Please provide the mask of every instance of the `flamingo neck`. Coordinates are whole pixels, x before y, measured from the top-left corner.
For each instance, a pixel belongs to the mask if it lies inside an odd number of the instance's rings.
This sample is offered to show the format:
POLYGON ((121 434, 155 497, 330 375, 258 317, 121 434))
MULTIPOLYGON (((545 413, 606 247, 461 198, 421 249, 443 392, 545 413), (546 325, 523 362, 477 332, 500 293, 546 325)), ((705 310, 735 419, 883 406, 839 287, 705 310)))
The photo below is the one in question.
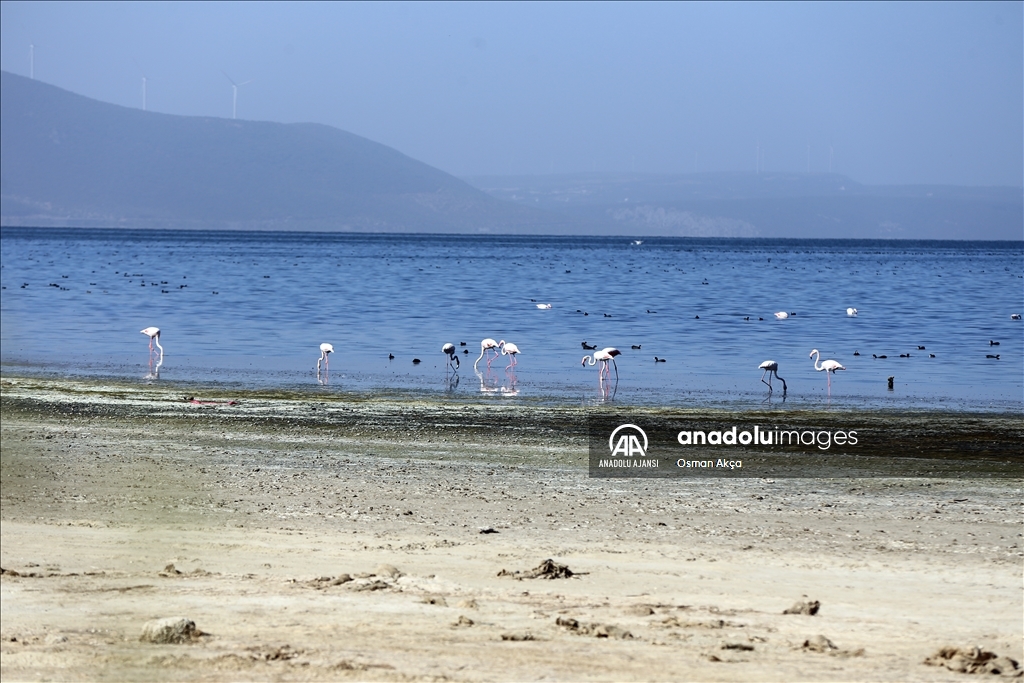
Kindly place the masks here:
POLYGON ((820 364, 820 353, 817 349, 811 354, 815 356, 815 362, 814 366, 816 371, 822 371, 824 368, 820 364))

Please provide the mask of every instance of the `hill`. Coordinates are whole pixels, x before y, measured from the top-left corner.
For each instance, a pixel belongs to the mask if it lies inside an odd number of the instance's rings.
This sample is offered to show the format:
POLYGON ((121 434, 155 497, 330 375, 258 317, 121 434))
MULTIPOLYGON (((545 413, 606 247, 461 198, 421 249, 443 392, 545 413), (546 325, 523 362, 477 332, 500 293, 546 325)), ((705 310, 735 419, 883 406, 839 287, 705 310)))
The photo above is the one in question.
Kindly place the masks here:
POLYGON ((969 239, 1024 240, 1024 190, 1013 187, 918 186, 868 186, 838 174, 759 173, 649 174, 579 174, 536 176, 479 176, 466 180, 497 198, 553 212, 599 232, 638 235, 669 235, 714 237, 969 239))
POLYGON ((560 227, 548 224, 565 218, 499 200, 450 175, 382 145, 339 129, 319 124, 286 124, 160 114, 104 103, 4 71, 0 99, 0 221, 5 225, 115 227, 233 228, 322 230, 477 232, 542 232, 560 227))

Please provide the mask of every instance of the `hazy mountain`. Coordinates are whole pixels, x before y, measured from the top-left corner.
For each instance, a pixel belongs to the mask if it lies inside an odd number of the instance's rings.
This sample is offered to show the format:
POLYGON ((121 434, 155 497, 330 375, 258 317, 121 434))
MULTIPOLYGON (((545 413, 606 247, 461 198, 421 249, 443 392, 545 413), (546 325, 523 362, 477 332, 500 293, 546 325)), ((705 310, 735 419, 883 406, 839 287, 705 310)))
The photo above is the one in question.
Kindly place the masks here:
POLYGON ((589 174, 530 176, 487 176, 467 178, 469 182, 498 198, 554 212, 596 231, 623 234, 721 237, 736 236, 819 238, 997 239, 1024 240, 1024 190, 1011 187, 914 186, 865 186, 839 174, 761 173, 666 174, 589 174))
POLYGON ((1024 192, 1019 188, 925 187, 870 187, 836 174, 727 173, 678 175, 600 174, 470 178, 468 183, 365 138, 321 124, 286 124, 158 114, 96 101, 40 82, 2 71, 0 103, 0 219, 3 225, 108 227, 241 228, 327 230, 787 237, 979 239, 1024 240, 1024 192))
POLYGON ((40 82, 2 71, 0 139, 0 210, 3 225, 253 228, 397 231, 503 232, 557 230, 548 220, 565 221, 562 217, 498 200, 450 175, 362 137, 320 124, 285 124, 159 114, 99 102, 40 82))

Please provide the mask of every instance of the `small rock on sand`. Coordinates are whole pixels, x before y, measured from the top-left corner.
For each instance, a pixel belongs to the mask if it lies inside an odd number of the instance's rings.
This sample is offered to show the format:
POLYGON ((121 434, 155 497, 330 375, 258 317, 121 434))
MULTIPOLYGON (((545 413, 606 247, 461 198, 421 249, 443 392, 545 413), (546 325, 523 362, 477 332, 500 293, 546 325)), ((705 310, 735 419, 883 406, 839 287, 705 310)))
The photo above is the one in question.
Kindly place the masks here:
POLYGON ((468 599, 464 599, 458 602, 456 606, 460 608, 467 609, 477 609, 478 605, 475 599, 470 598, 468 599))
POLYGON ((820 610, 820 602, 816 600, 812 601, 798 601, 791 607, 783 611, 783 614, 792 614, 813 616, 820 610))
POLYGON ((392 565, 386 564, 380 564, 375 571, 375 576, 385 577, 393 579, 399 579, 403 574, 397 568, 392 565))
POLYGON ((447 607, 447 602, 443 596, 428 596, 423 599, 423 603, 432 605, 441 606, 447 607))
POLYGON ((654 609, 647 605, 634 605, 625 610, 625 614, 632 616, 649 616, 655 613, 654 609))
POLYGON ((816 652, 827 652, 834 651, 838 649, 836 645, 826 637, 822 635, 818 635, 806 640, 805 640, 802 646, 804 649, 816 652))
POLYGON ((506 633, 501 635, 501 639, 504 641, 532 641, 536 639, 532 634, 526 633, 506 633))
POLYGON ((168 617, 147 622, 143 627, 140 641, 161 644, 174 644, 189 642, 202 634, 196 628, 195 624, 192 620, 182 617, 168 617))
POLYGON ((475 622, 471 619, 463 615, 460 615, 457 621, 452 624, 453 627, 466 627, 473 626, 475 622))

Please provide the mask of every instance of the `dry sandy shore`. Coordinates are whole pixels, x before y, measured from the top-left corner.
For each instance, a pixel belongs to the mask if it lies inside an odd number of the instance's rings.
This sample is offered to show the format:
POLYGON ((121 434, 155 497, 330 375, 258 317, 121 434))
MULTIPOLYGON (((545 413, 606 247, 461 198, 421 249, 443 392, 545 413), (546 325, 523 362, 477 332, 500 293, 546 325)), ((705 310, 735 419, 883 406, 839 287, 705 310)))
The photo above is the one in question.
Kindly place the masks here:
POLYGON ((15 680, 682 680, 733 681, 969 680, 976 678, 922 663, 941 646, 977 646, 1022 660, 1024 517, 1020 480, 901 479, 688 481, 589 480, 580 416, 572 411, 530 406, 429 406, 408 400, 249 398, 234 406, 185 404, 179 392, 3 377, 2 393, 2 628, 2 679, 15 680), (205 635, 186 645, 140 643, 145 621, 188 616, 205 635), (499 570, 528 570, 550 557, 578 575, 556 580, 498 577, 499 570), (811 599, 822 604, 816 616, 782 614, 796 601, 811 599), (802 645, 821 634, 837 647, 820 653, 802 645))

